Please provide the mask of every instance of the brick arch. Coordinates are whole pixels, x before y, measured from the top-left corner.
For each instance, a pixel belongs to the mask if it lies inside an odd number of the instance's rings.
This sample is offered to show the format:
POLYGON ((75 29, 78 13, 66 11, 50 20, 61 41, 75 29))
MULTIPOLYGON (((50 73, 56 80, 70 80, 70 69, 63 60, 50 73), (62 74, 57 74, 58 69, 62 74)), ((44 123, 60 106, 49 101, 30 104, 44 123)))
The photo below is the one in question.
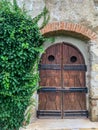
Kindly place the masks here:
POLYGON ((50 35, 48 36, 53 35, 64 34, 71 35, 77 37, 83 38, 89 40, 96 40, 97 38, 97 34, 91 30, 84 26, 79 24, 64 22, 52 22, 54 23, 50 23, 45 26, 41 31, 42 34, 47 36, 50 35))

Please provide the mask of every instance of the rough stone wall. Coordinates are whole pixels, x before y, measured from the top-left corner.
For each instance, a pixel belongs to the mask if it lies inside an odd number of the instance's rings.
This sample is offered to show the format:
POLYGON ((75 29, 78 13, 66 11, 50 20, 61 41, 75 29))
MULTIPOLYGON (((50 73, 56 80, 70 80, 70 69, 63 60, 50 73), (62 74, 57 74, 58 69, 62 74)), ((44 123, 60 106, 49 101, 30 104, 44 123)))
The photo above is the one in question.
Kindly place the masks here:
MULTIPOLYGON (((43 10, 43 9, 45 5, 48 9, 50 13, 50 19, 49 23, 56 22, 60 22, 60 21, 73 23, 83 25, 88 28, 92 30, 92 31, 97 33, 98 36, 98 11, 94 6, 94 1, 92 0, 17 0, 18 4, 20 7, 24 7, 28 12, 28 14, 32 16, 32 18, 36 16, 43 10)), ((92 121, 98 121, 98 46, 97 42, 93 41, 89 41, 88 43, 89 49, 89 57, 90 57, 89 61, 90 69, 89 68, 90 74, 88 75, 90 84, 89 88, 90 96, 89 94, 89 99, 90 103, 89 104, 90 112, 90 116, 92 121)), ((98 37, 97 40, 98 42, 98 37)), ((34 109, 36 109, 35 107, 34 109)))
POLYGON ((90 116, 92 121, 98 121, 98 44, 97 44, 93 41, 92 40, 89 44, 90 48, 89 50, 90 56, 90 63, 91 67, 90 74, 91 72, 90 79, 90 91, 89 89, 90 92, 90 96, 89 94, 90 100, 90 105, 89 103, 90 107, 90 116))
POLYGON ((89 22, 89 25, 90 23, 93 19, 93 11, 91 11, 90 2, 89 0, 80 0, 82 1, 76 0, 59 0, 61 1, 57 0, 46 0, 46 5, 49 10, 51 13, 50 12, 51 16, 51 21, 62 21, 60 20, 65 21, 79 23, 85 21, 85 20, 89 22))
POLYGON ((17 0, 20 7, 23 7, 24 5, 25 8, 32 17, 34 17, 40 13, 43 9, 45 5, 48 9, 50 13, 50 22, 57 21, 61 21, 77 23, 84 25, 92 29, 96 32, 98 33, 98 23, 97 25, 98 17, 98 10, 96 9, 95 8, 93 0, 17 0))
MULTIPOLYGON (((17 2, 19 6, 20 7, 26 9, 27 12, 32 18, 38 15, 43 9, 45 5, 44 1, 42 0, 17 0, 17 2)), ((13 0, 9 0, 12 2, 13 2, 13 0)))

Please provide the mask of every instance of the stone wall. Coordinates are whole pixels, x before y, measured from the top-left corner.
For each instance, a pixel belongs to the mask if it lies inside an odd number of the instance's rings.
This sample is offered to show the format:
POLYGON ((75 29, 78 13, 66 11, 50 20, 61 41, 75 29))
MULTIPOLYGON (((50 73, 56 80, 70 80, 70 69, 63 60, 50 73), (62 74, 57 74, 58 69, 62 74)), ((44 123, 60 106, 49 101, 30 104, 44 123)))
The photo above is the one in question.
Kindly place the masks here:
MULTIPOLYGON (((18 3, 21 8, 23 8, 23 7, 27 10, 29 15, 31 15, 32 18, 39 14, 43 9, 45 5, 47 7, 50 13, 50 18, 49 23, 53 23, 50 25, 53 25, 54 21, 58 23, 58 25, 54 25, 56 27, 52 28, 52 27, 53 26, 48 26, 49 24, 42 30, 41 30, 44 35, 47 33, 45 32, 49 32, 49 30, 59 35, 59 34, 57 30, 58 27, 59 32, 63 30, 65 33, 62 34, 66 36, 69 31, 73 37, 78 35, 81 36, 76 38, 83 38, 82 40, 86 42, 88 45, 88 52, 89 56, 88 65, 90 66, 88 70, 88 76, 87 74, 89 85, 87 83, 87 85, 89 89, 89 94, 87 102, 88 102, 89 108, 90 119, 93 121, 98 121, 98 21, 98 10, 95 8, 93 0, 17 0, 18 3), (59 27, 59 21, 61 24, 61 20, 65 25, 65 22, 68 26, 66 26, 65 31, 62 29, 62 25, 60 26, 59 27), (69 26, 73 25, 75 26, 74 30, 71 30, 72 26, 70 29, 69 26), (81 30, 82 27, 86 28, 83 31, 83 29, 81 30), (80 31, 79 33, 79 28, 77 27, 80 27, 80 31)), ((37 107, 34 108, 34 114, 36 119, 36 111, 37 107)), ((33 116, 33 112, 32 110, 32 114, 33 116)), ((40 23, 38 24, 41 24, 41 20, 40 23)), ((51 32, 50 35, 52 35, 51 32)))
POLYGON ((90 112, 91 115, 90 116, 92 121, 98 121, 98 43, 97 45, 94 41, 90 41, 89 45, 90 47, 89 51, 90 55, 90 61, 91 67, 90 74, 91 72, 90 77, 90 88, 89 92, 90 90, 90 96, 89 94, 90 100, 90 106, 91 114, 90 112))
POLYGON ((50 22, 59 21, 63 21, 67 22, 78 23, 86 26, 87 27, 91 28, 92 29, 96 32, 98 33, 98 23, 97 25, 98 17, 98 10, 95 8, 93 0, 17 0, 20 7, 25 7, 25 9, 29 12, 27 13, 33 17, 36 17, 34 16, 38 15, 43 9, 45 5, 48 9, 50 13, 50 22))

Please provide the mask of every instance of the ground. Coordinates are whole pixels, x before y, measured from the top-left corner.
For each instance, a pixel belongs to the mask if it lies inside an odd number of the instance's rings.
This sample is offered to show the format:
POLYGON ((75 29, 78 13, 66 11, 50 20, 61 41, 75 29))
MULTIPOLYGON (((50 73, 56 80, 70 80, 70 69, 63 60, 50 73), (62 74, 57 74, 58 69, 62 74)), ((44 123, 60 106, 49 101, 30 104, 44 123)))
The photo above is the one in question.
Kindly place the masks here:
POLYGON ((98 130, 98 122, 92 122, 88 119, 37 119, 36 121, 24 128, 19 129, 21 130, 98 130))

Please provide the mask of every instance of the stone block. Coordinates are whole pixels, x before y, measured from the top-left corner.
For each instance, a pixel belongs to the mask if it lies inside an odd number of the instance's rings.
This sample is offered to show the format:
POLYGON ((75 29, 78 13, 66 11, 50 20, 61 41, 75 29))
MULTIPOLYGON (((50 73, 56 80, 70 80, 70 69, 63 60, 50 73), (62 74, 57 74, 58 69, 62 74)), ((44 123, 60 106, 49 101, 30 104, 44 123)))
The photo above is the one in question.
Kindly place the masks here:
POLYGON ((92 64, 92 71, 94 71, 98 72, 98 64, 94 64, 93 66, 92 64))
POLYGON ((98 99, 98 87, 93 87, 92 89, 91 87, 90 93, 90 97, 93 99, 98 99))
POLYGON ((91 99, 90 100, 90 117, 91 121, 98 121, 98 99, 93 99, 95 98, 91 99))

